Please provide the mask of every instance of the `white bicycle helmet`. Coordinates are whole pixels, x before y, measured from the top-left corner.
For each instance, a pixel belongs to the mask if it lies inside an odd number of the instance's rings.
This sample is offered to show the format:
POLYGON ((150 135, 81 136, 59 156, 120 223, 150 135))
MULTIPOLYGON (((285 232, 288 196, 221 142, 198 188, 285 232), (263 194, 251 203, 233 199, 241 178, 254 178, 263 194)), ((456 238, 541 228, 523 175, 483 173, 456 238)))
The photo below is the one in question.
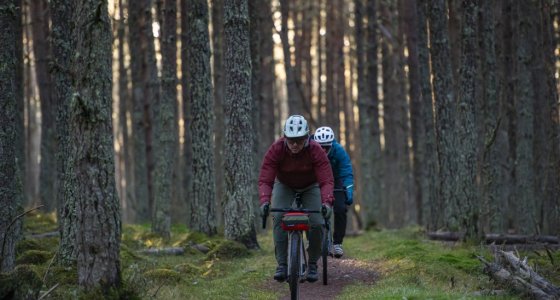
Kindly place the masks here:
POLYGON ((284 133, 285 137, 290 138, 294 138, 306 136, 309 134, 309 129, 308 124, 306 120, 303 116, 299 115, 292 115, 286 120, 284 128, 284 133))
POLYGON ((330 127, 324 126, 317 129, 314 134, 314 140, 323 146, 331 146, 333 141, 335 138, 334 132, 330 127))

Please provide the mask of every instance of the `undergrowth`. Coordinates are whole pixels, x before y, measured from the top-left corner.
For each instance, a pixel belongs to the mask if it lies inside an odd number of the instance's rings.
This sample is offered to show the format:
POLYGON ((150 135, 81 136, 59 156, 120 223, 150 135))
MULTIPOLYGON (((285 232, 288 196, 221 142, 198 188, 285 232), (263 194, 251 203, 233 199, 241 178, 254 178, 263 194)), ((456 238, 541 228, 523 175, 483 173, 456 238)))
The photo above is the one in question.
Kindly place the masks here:
MULTIPOLYGON (((44 299, 94 299, 103 294, 105 298, 118 299, 278 299, 280 294, 266 287, 272 278, 275 265, 271 231, 259 234, 260 250, 247 250, 239 244, 216 237, 208 237, 202 234, 190 231, 184 226, 173 226, 169 241, 151 233, 149 225, 123 225, 121 246, 121 271, 123 283, 119 290, 102 293, 95 291, 86 292, 78 287, 75 268, 58 267, 53 262, 59 247, 56 238, 36 239, 25 239, 19 243, 17 250, 19 266, 28 266, 42 281, 41 294, 58 284, 44 299), (184 247, 184 255, 146 255, 140 251, 151 247, 157 248, 172 247, 184 247)), ((363 261, 379 275, 377 281, 372 284, 355 284, 347 286, 336 299, 522 299, 505 290, 500 296, 492 296, 491 292, 502 289, 494 285, 482 271, 482 265, 476 257, 481 255, 492 261, 491 255, 486 247, 460 244, 428 241, 420 228, 407 228, 400 230, 369 231, 359 236, 345 238, 345 255, 363 261)), ((560 251, 535 251, 519 254, 527 257, 541 274, 556 284, 560 284, 560 251)), ((57 228, 53 217, 35 213, 25 217, 25 232, 26 236, 57 228)))

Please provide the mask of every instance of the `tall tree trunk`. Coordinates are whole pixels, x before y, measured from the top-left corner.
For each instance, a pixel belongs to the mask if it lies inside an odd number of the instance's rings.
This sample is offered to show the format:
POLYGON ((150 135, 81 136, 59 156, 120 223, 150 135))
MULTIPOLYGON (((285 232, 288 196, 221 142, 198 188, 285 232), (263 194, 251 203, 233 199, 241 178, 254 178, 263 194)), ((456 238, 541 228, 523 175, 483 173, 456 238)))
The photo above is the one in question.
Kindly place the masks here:
POLYGON ((216 234, 215 199, 215 181, 213 145, 212 133, 214 129, 213 99, 210 62, 210 49, 208 25, 208 5, 206 0, 195 0, 190 3, 189 9, 190 38, 188 46, 189 60, 190 102, 192 106, 192 123, 186 125, 191 127, 193 154, 193 172, 197 179, 193 181, 191 207, 191 229, 211 235, 216 234))
POLYGON ((288 25, 288 21, 290 9, 289 4, 289 0, 280 0, 281 12, 281 28, 280 35, 282 43, 284 61, 284 66, 286 75, 286 79, 288 103, 288 114, 297 114, 304 115, 302 98, 296 81, 296 76, 291 62, 292 58, 291 57, 290 44, 288 32, 289 30, 288 25))
MULTIPOLYGON (((183 177, 185 196, 183 200, 187 208, 190 208, 192 200, 192 190, 194 178, 193 173, 193 147, 192 143, 193 139, 193 134, 191 129, 192 117, 192 111, 190 79, 190 63, 189 48, 192 28, 190 28, 189 17, 189 10, 188 1, 182 0, 180 3, 181 25, 181 68, 182 78, 181 76, 183 114, 184 124, 183 162, 184 166, 184 170, 183 177)), ((187 214, 186 223, 190 225, 190 214, 187 214)))
POLYGON ((133 183, 131 176, 133 169, 131 166, 132 159, 128 126, 128 116, 131 111, 132 101, 129 88, 128 87, 129 81, 127 64, 125 66, 125 48, 127 33, 126 29, 127 23, 125 19, 125 7, 128 7, 126 0, 119 0, 118 6, 119 8, 119 19, 117 31, 118 41, 118 80, 119 102, 119 119, 118 124, 121 135, 120 166, 121 177, 125 179, 116 184, 120 184, 121 192, 119 196, 123 209, 123 221, 128 223, 132 219, 130 215, 132 209, 129 209, 131 196, 134 191, 131 187, 133 183))
POLYGON ((500 25, 499 31, 500 47, 496 47, 499 60, 498 71, 499 69, 500 95, 499 103, 502 116, 501 122, 503 125, 498 133, 501 138, 506 140, 504 150, 501 154, 503 164, 501 168, 500 173, 504 180, 504 194, 500 196, 505 200, 500 213, 503 217, 503 221, 504 225, 508 230, 513 229, 514 211, 515 204, 513 202, 515 182, 514 166, 515 152, 515 114, 514 110, 515 88, 515 78, 510 74, 514 74, 517 65, 514 57, 515 49, 517 46, 517 39, 514 33, 514 28, 516 21, 516 9, 513 1, 509 0, 505 0, 498 5, 496 11, 501 13, 502 17, 497 19, 504 21, 496 24, 500 25))
POLYGON ((251 61, 249 35, 250 26, 247 0, 235 0, 233 1, 226 1, 224 29, 225 36, 226 104, 226 117, 230 123, 226 129, 226 143, 230 148, 227 153, 226 164, 226 176, 227 180, 226 191, 227 198, 225 206, 225 238, 241 242, 250 249, 259 248, 254 222, 252 182, 256 181, 254 169, 254 154, 246 149, 253 149, 254 137, 254 130, 252 130, 253 104, 251 93, 251 61))
POLYGON ((422 206, 418 209, 419 219, 419 224, 425 224, 429 230, 435 230, 440 227, 436 222, 442 220, 437 215, 437 202, 438 192, 437 187, 439 182, 437 168, 436 143, 434 120, 434 108, 433 103, 429 52, 428 43, 428 26, 427 21, 428 1, 422 0, 418 2, 417 13, 419 76, 421 86, 421 95, 422 99, 421 107, 422 123, 418 126, 422 126, 425 136, 422 142, 424 145, 424 154, 423 167, 421 171, 422 178, 420 183, 422 195, 422 206))
MULTIPOLYGON (((270 144, 274 141, 276 132, 274 128, 275 121, 274 110, 274 81, 275 83, 274 69, 275 65, 273 55, 273 45, 272 35, 274 26, 273 25, 271 6, 270 1, 250 0, 254 3, 258 21, 259 27, 254 30, 258 30, 259 40, 258 51, 256 62, 259 66, 259 83, 258 88, 253 94, 253 100, 258 106, 258 123, 259 132, 257 140, 258 146, 257 157, 263 157, 270 144)), ((253 74, 253 78, 255 78, 255 63, 252 64, 253 74)))
POLYGON ((399 23, 396 2, 386 2, 383 8, 383 16, 387 23, 386 27, 390 37, 386 38, 382 44, 383 62, 383 114, 385 146, 384 151, 385 170, 384 179, 385 187, 384 192, 387 196, 385 206, 388 210, 387 215, 386 225, 393 228, 403 226, 409 223, 411 213, 414 214, 414 204, 410 203, 409 188, 409 175, 408 124, 407 115, 408 107, 404 91, 406 87, 403 62, 404 54, 401 30, 399 23), (403 207, 408 208, 403 211, 403 207))
POLYGON ((224 40, 223 26, 224 10, 224 4, 223 0, 212 0, 212 17, 213 69, 214 91, 215 130, 214 135, 215 147, 214 153, 215 161, 216 193, 217 223, 223 227, 223 204, 225 195, 224 190, 225 181, 224 180, 224 163, 223 159, 224 153, 224 141, 226 120, 224 118, 224 91, 225 87, 224 64, 223 58, 224 54, 223 40, 224 40))
POLYGON ((150 108, 155 94, 151 82, 156 71, 156 65, 153 35, 152 33, 151 0, 137 0, 128 2, 129 24, 129 37, 130 51, 130 61, 133 100, 131 146, 133 150, 133 183, 134 193, 129 201, 131 210, 133 210, 131 222, 145 222, 151 219, 151 213, 149 181, 149 164, 148 151, 151 117, 150 108))
POLYGON ((152 221, 152 230, 157 233, 166 238, 170 238, 170 230, 171 220, 170 211, 172 198, 173 198, 174 169, 176 154, 178 148, 177 139, 177 77, 176 73, 177 63, 176 46, 177 24, 177 4, 176 0, 165 0, 164 4, 163 19, 163 25, 161 38, 162 44, 162 96, 159 103, 156 118, 156 127, 157 145, 155 153, 154 188, 154 213, 152 221))
POLYGON ((413 184, 410 197, 414 200, 415 204, 416 217, 413 219, 414 223, 421 224, 419 216, 421 216, 424 199, 422 199, 424 186, 422 186, 423 174, 425 167, 426 153, 425 148, 426 138, 425 129, 423 125, 422 106, 423 108, 421 89, 421 82, 419 65, 417 19, 417 12, 416 1, 406 0, 399 0, 399 9, 402 14, 402 29, 406 36, 406 42, 408 53, 408 63, 409 93, 411 133, 413 157, 413 167, 412 171, 413 179, 413 184))
POLYGON ((18 149, 19 145, 17 135, 21 125, 17 124, 20 119, 19 108, 23 102, 22 93, 23 81, 18 76, 22 61, 20 56, 22 47, 21 22, 21 0, 9 0, 0 4, 0 43, 4 46, 0 47, 0 154, 0 188, 0 236, 0 272, 8 272, 14 268, 16 255, 16 244, 21 237, 21 220, 17 216, 21 212, 23 195, 20 165, 18 152, 24 149, 18 149))
POLYGON ((80 285, 90 289, 99 286, 106 288, 119 286, 121 280, 119 255, 121 227, 119 202, 116 192, 112 127, 112 108, 111 89, 112 81, 111 26, 106 2, 97 0, 81 0, 75 2, 76 8, 72 17, 69 21, 76 25, 72 35, 74 50, 82 55, 73 57, 70 69, 75 76, 73 97, 68 104, 69 138, 71 147, 66 155, 73 171, 71 180, 66 183, 75 186, 76 193, 70 197, 75 201, 76 217, 69 225, 75 228, 76 234, 78 281, 80 285))
POLYGON ((533 48, 536 31, 535 26, 535 21, 531 18, 534 7, 535 1, 522 1, 516 3, 518 10, 518 26, 519 42, 516 53, 517 61, 517 74, 515 106, 516 118, 516 146, 515 169, 516 182, 515 189, 515 201, 517 225, 517 232, 521 234, 535 234, 539 233, 536 208, 535 189, 534 180, 535 176, 534 163, 534 151, 533 147, 534 139, 534 112, 533 101, 535 93, 532 83, 531 70, 534 64, 534 52, 533 48))
POLYGON ((49 14, 46 0, 30 1, 31 22, 32 26, 34 57, 35 57, 35 68, 41 106, 41 143, 40 194, 41 204, 44 204, 43 210, 49 212, 55 210, 57 205, 56 198, 56 190, 58 186, 56 180, 56 176, 52 176, 56 168, 56 163, 55 159, 56 151, 55 120, 56 122, 57 103, 53 101, 51 76, 49 73, 49 68, 50 46, 48 42, 49 34, 49 14))
POLYGON ((70 265, 75 263, 77 256, 77 248, 75 244, 77 239, 75 223, 76 219, 76 209, 75 195, 77 195, 77 187, 72 184, 74 174, 72 165, 68 159, 68 154, 71 150, 69 134, 69 110, 71 98, 73 94, 73 75, 71 71, 71 61, 75 46, 72 39, 73 29, 69 21, 73 18, 73 14, 76 10, 75 3, 64 0, 53 0, 49 2, 52 19, 52 49, 54 61, 53 79, 56 101, 59 105, 58 117, 56 124, 58 140, 57 163, 57 175, 60 188, 57 198, 59 202, 59 229, 61 235, 58 260, 61 265, 70 265))
POLYGON ((507 207, 506 176, 503 172, 503 166, 507 164, 507 155, 503 155, 508 152, 507 143, 507 135, 504 129, 506 116, 500 106, 497 77, 496 32, 494 22, 496 21, 494 11, 495 4, 490 1, 483 1, 481 13, 482 43, 482 57, 481 64, 483 79, 484 100, 485 104, 483 113, 484 133, 484 142, 482 167, 480 217, 481 233, 500 232, 506 232, 504 209, 507 207))
POLYGON ((461 47, 462 51, 459 75, 460 81, 459 88, 457 116, 458 166, 456 170, 457 181, 457 197, 453 198, 457 201, 453 206, 458 208, 453 218, 458 220, 461 231, 465 231, 465 239, 478 238, 480 233, 478 229, 479 204, 477 200, 479 196, 478 187, 476 183, 477 171, 477 155, 476 104, 477 60, 477 28, 478 8, 476 0, 462 0, 463 15, 461 47))
POLYGON ((555 52, 553 17, 551 14, 553 4, 549 1, 545 1, 541 11, 543 15, 543 38, 544 60, 546 80, 546 90, 544 98, 548 100, 544 103, 545 111, 545 117, 543 126, 546 128, 547 154, 546 176, 544 190, 544 227, 543 234, 560 235, 560 119, 559 110, 557 101, 558 97, 557 85, 557 81, 554 76, 555 52))
POLYGON ((429 27, 430 31, 430 50, 432 61, 432 66, 435 101, 435 113, 437 140, 437 151, 439 166, 439 194, 431 218, 444 218, 440 220, 435 220, 435 224, 442 224, 450 230, 459 230, 458 220, 451 217, 458 208, 454 206, 456 194, 456 184, 455 175, 457 163, 455 134, 456 130, 455 122, 456 118, 455 111, 456 106, 453 88, 453 78, 450 58, 449 36, 447 27, 446 6, 444 0, 430 1, 429 27))
POLYGON ((367 24, 365 42, 364 48, 365 52, 365 65, 364 94, 363 98, 358 100, 359 116, 360 144, 363 145, 360 164, 362 172, 361 185, 358 190, 361 194, 362 202, 365 208, 367 222, 372 225, 379 223, 381 215, 380 209, 381 197, 381 180, 382 168, 378 104, 379 102, 377 85, 378 73, 378 63, 377 54, 378 50, 377 29, 377 13, 376 0, 367 0, 365 9, 368 22, 367 24))

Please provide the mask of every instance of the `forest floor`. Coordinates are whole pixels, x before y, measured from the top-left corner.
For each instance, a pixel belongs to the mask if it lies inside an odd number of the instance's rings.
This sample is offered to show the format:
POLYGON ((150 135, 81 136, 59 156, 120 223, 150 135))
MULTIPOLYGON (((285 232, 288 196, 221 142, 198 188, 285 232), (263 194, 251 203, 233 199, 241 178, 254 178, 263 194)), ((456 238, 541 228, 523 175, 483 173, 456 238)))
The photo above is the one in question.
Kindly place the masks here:
MULTIPOLYGON (((42 299, 136 299, 247 299, 280 300, 289 299, 289 284, 273 281, 273 274, 276 266, 271 231, 265 231, 258 234, 259 250, 247 250, 243 245, 223 239, 221 235, 207 237, 199 233, 189 231, 183 224, 173 226, 170 240, 164 240, 151 232, 149 224, 124 225, 122 230, 121 255, 122 289, 112 298, 84 291, 77 284, 77 272, 75 268, 61 268, 52 263, 59 250, 56 221, 54 215, 29 214, 24 219, 25 239, 18 244, 17 255, 17 265, 27 265, 36 273, 42 285, 39 296, 47 296, 42 299), (154 255, 145 253, 145 249, 160 249, 181 248, 184 252, 177 254, 154 255)), ((366 231, 359 235, 346 237, 344 243, 345 256, 341 259, 329 258, 328 275, 328 286, 322 283, 321 265, 319 260, 319 281, 314 283, 303 282, 300 289, 301 299, 485 299, 522 299, 524 298, 492 281, 483 271, 483 266, 478 257, 494 260, 487 246, 458 243, 445 243, 428 240, 422 228, 412 227, 399 230, 378 230, 366 231)), ((518 251, 519 255, 527 258, 531 265, 538 269, 540 274, 555 284, 560 285, 560 249, 533 249, 529 251, 518 251)))
MULTIPOLYGON (((322 281, 323 276, 321 262, 319 260, 319 281, 312 283, 304 282, 300 287, 300 297, 303 299, 323 299, 327 300, 334 299, 342 292, 345 287, 360 283, 362 284, 373 285, 378 277, 373 264, 347 257, 337 258, 329 258, 327 270, 328 284, 324 285, 322 281)), ((280 283, 271 278, 265 283, 265 288, 276 291, 280 295, 279 299, 283 300, 290 299, 288 284, 285 282, 280 283)))

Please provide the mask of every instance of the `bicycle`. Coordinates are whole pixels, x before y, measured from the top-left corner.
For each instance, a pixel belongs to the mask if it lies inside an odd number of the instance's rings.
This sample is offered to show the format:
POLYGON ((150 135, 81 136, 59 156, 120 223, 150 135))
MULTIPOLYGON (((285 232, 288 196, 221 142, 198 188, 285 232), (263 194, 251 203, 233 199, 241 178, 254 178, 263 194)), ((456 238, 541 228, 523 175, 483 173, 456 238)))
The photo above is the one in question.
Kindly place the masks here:
MULTIPOLYGON (((307 232, 310 228, 309 221, 309 214, 314 213, 322 213, 324 216, 324 211, 312 210, 302 208, 302 201, 301 199, 302 193, 296 192, 294 195, 294 201, 297 207, 287 208, 272 208, 269 212, 283 212, 281 224, 282 229, 288 232, 288 272, 287 281, 290 287, 291 299, 299 299, 299 283, 307 280, 307 257, 304 244, 303 232, 307 232)), ((328 241, 326 245, 327 238, 324 237, 322 242, 323 280, 324 284, 327 284, 327 267, 328 241)), ((263 218, 263 230, 266 226, 266 220, 268 216, 268 211, 265 211, 263 218)), ((325 223, 331 224, 326 218, 325 223)))

